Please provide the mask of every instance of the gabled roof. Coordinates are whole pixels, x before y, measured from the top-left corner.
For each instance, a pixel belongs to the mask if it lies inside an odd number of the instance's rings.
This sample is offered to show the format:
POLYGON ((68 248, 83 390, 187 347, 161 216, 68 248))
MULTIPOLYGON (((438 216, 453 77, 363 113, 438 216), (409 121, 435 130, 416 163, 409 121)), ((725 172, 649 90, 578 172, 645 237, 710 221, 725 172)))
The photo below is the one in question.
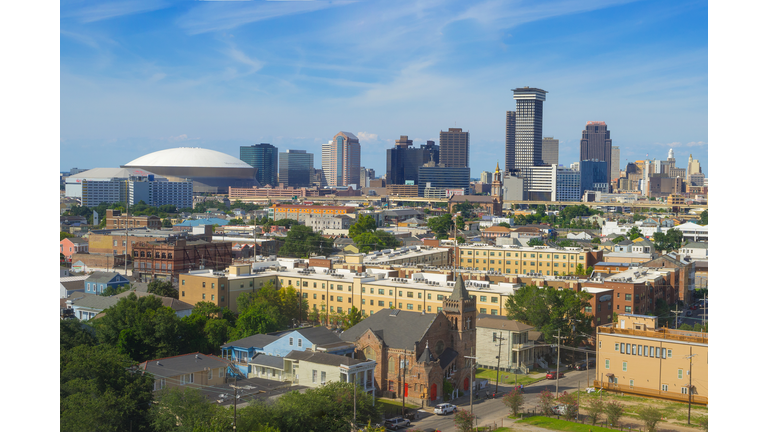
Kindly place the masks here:
POLYGON ((451 348, 445 348, 445 349, 438 358, 439 363, 442 369, 446 369, 451 363, 458 355, 458 352, 457 352, 451 348))
POLYGON ((251 348, 262 348, 270 343, 275 341, 280 338, 277 336, 262 334, 256 334, 251 336, 241 339, 224 344, 222 348, 226 347, 251 348))
POLYGON ((271 333, 268 335, 281 338, 296 331, 305 338, 312 344, 320 346, 339 343, 343 342, 337 333, 333 332, 324 326, 318 326, 316 327, 305 328, 294 330, 289 330, 271 333))
POLYGON ((177 356, 151 360, 144 362, 139 365, 140 369, 146 373, 151 373, 157 378, 172 377, 187 373, 191 373, 203 371, 207 368, 218 368, 228 366, 228 362, 214 356, 202 354, 196 352, 177 356))
POLYGON ((438 314, 411 312, 394 309, 382 309, 341 334, 340 339, 349 342, 355 342, 366 331, 370 329, 381 338, 388 347, 393 348, 413 350, 416 342, 421 340, 426 332, 437 318, 438 314))
POLYGON ((452 292, 451 297, 450 295, 449 300, 455 300, 460 301, 465 299, 469 299, 470 297, 463 281, 463 277, 458 273, 457 279, 452 292))
POLYGON ((176 312, 180 311, 191 310, 194 308, 194 305, 187 303, 171 297, 158 296, 158 295, 146 292, 138 291, 131 290, 120 293, 114 296, 114 297, 119 299, 127 297, 131 294, 135 294, 138 298, 142 297, 151 296, 155 296, 160 298, 163 306, 172 308, 176 312))
POLYGON ((428 345, 428 341, 427 344, 422 354, 417 361, 421 363, 431 362, 434 361, 434 357, 432 355, 431 350, 430 352, 428 345))
POLYGON ((106 283, 110 282, 119 276, 123 279, 125 279, 125 277, 116 272, 94 272, 91 276, 86 279, 87 282, 106 283))
POLYGON ((284 357, 290 359, 325 365, 338 366, 342 365, 351 366, 362 363, 365 361, 355 359, 345 356, 321 352, 305 351, 298 351, 294 350, 284 357))
POLYGON ((534 327, 514 320, 511 320, 504 316, 498 315, 479 314, 477 318, 477 327, 485 328, 489 328, 501 330, 506 330, 518 332, 527 331, 535 329, 534 327))
POLYGON ((275 356, 269 355, 262 353, 257 353, 248 363, 253 364, 274 368, 283 369, 284 365, 284 358, 279 356, 275 356))

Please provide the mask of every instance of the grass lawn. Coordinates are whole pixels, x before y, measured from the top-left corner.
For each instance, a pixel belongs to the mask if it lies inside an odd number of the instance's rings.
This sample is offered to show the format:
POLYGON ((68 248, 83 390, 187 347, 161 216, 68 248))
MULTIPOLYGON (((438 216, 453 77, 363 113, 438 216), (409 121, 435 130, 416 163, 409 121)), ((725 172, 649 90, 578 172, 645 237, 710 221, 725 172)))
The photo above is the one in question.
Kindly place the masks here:
MULTIPOLYGON (((375 402, 377 406, 381 404, 384 410, 388 412, 392 412, 398 410, 402 410, 402 400, 397 400, 381 398, 377 398, 375 402)), ((417 409, 421 407, 407 403, 405 403, 406 408, 417 409)))
MULTIPOLYGON (((495 382, 497 374, 496 370, 478 368, 478 370, 475 379, 486 379, 495 382)), ((545 378, 532 378, 527 375, 517 375, 517 384, 528 385, 540 381, 545 378)), ((501 380, 500 383, 511 384, 515 384, 515 374, 508 372, 500 372, 499 376, 501 380)))
POLYGON ((615 431, 615 429, 606 428, 599 426, 594 426, 587 424, 575 423, 573 422, 540 416, 534 416, 521 420, 517 420, 515 423, 527 424, 548 429, 562 431, 585 432, 602 432, 615 431))

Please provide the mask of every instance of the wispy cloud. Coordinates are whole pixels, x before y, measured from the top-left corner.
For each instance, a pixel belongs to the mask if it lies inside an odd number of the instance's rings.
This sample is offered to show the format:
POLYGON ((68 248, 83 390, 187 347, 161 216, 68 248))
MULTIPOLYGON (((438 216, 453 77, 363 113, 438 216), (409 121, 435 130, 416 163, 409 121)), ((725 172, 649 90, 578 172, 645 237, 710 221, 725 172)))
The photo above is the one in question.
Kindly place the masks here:
POLYGON ((690 147, 702 147, 707 146, 707 142, 701 141, 692 141, 687 143, 677 142, 665 143, 656 143, 656 145, 669 148, 690 147))
POLYGON ((215 31, 226 30, 238 27, 245 24, 292 15, 305 13, 355 3, 355 1, 340 0, 342 1, 262 1, 244 2, 236 4, 232 2, 207 2, 191 9, 176 22, 179 26, 191 34, 197 34, 215 31))
POLYGON ((66 5, 62 7, 62 18, 74 18, 85 23, 98 21, 121 16, 153 11, 170 7, 171 3, 161 0, 132 0, 130 1, 102 1, 94 2, 82 7, 73 6, 67 7, 66 5))
POLYGON ((378 134, 376 134, 366 132, 358 132, 356 135, 361 142, 364 142, 379 141, 378 134))

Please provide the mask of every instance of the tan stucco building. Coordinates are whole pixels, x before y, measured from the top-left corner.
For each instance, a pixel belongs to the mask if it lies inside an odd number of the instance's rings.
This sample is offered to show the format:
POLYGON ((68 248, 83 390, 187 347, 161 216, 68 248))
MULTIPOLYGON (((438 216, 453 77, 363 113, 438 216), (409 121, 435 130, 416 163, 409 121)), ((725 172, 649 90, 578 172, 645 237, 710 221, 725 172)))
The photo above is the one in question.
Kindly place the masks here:
POLYGON ((694 403, 707 405, 708 401, 708 337, 707 333, 659 328, 656 317, 644 315, 622 314, 618 318, 618 322, 597 327, 597 375, 593 384, 596 387, 614 391, 686 402, 690 399, 694 403))

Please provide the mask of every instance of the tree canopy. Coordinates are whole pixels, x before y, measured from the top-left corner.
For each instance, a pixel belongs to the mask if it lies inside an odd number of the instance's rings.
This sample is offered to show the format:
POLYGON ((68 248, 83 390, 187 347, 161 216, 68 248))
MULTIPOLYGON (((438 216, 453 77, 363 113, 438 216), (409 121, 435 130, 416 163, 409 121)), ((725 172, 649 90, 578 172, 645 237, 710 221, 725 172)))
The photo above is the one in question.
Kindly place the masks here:
POLYGON ((708 210, 704 210, 701 214, 698 223, 701 225, 708 225, 708 210))
POLYGON ((284 244, 279 251, 280 256, 286 256, 307 258, 313 255, 322 255, 330 253, 333 247, 333 241, 325 238, 320 234, 313 232, 312 228, 304 225, 295 225, 289 230, 284 244))
POLYGON ((153 279, 148 285, 147 292, 161 296, 165 297, 169 297, 178 299, 178 291, 174 287, 172 282, 159 279, 153 279))
POLYGON ((350 226, 349 231, 349 237, 354 238, 360 235, 367 233, 371 233, 375 232, 377 227, 376 222, 374 217, 370 215, 361 215, 356 223, 350 226))
POLYGON ((662 232, 658 232, 654 234, 654 248, 659 251, 670 251, 679 249, 682 245, 683 241, 683 236, 682 232, 673 228, 668 230, 666 234, 662 232))
POLYGON ((428 219, 427 224, 429 228, 435 235, 439 239, 445 239, 448 237, 448 233, 453 229, 454 223, 452 219, 450 214, 445 214, 441 216, 428 219))
POLYGON ((584 313, 584 308, 589 305, 589 299, 593 296, 583 291, 578 292, 565 289, 561 290, 553 287, 546 286, 541 288, 531 285, 527 285, 508 297, 506 304, 509 318, 532 326, 541 331, 547 343, 554 343, 559 328, 565 344, 573 346, 577 346, 586 337, 582 334, 591 334, 592 317, 584 313))

